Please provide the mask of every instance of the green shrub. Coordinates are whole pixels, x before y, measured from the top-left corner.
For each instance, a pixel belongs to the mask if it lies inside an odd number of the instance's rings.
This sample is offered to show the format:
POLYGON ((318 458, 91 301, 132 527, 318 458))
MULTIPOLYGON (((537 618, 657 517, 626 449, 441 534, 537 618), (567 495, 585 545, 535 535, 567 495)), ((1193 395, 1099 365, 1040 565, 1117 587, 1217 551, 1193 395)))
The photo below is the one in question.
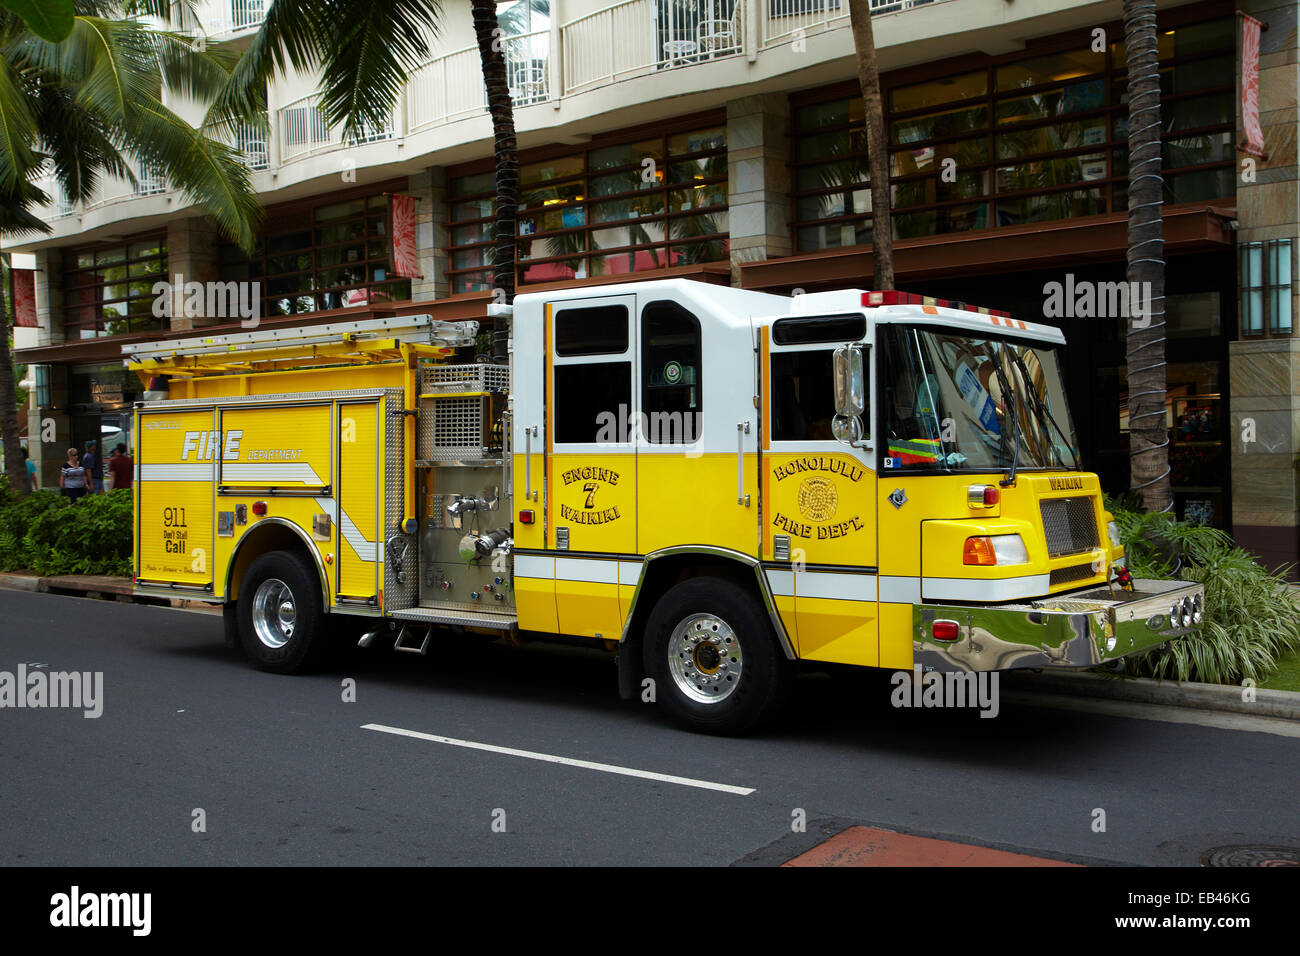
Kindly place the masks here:
POLYGON ((74 505, 57 491, 43 490, 0 506, 0 570, 29 570, 41 575, 76 574, 101 574, 126 577, 132 574, 133 513, 131 491, 122 489, 99 495, 87 495, 74 505))
POLYGON ((1276 669, 1280 658, 1300 648, 1300 611, 1285 580, 1285 571, 1269 572, 1219 529, 1180 522, 1165 514, 1141 513, 1108 499, 1107 508, 1113 512, 1125 546, 1127 563, 1135 578, 1181 579, 1205 585, 1205 615, 1200 628, 1159 648, 1128 659, 1130 672, 1143 676, 1234 685, 1247 678, 1258 681, 1276 669))

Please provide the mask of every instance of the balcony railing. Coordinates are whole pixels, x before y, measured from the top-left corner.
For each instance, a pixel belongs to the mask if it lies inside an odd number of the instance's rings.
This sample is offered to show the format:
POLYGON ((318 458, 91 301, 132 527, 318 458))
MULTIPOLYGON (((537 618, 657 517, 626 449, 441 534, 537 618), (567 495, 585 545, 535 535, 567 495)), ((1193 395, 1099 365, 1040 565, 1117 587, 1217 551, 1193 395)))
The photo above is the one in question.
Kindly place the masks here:
MULTIPOLYGON (((412 132, 477 114, 486 109, 487 99, 478 47, 474 46, 433 58, 413 71, 407 89, 407 110, 408 130, 412 132)), ((550 31, 537 32, 504 38, 502 45, 506 63, 507 78, 515 108, 548 100, 551 94, 550 71, 550 31)))
MULTIPOLYGON (((764 49, 828 30, 847 25, 849 18, 848 0, 756 0, 762 13, 761 45, 764 49)), ((940 0, 869 0, 869 6, 873 15, 891 13, 929 4, 940 0)))
POLYGON ((266 12, 273 0, 216 0, 209 9, 209 14, 203 19, 210 35, 220 36, 253 30, 261 25, 265 18, 266 12))
MULTIPOLYGON (((341 126, 328 126, 318 107, 319 95, 313 94, 295 101, 277 111, 277 125, 280 137, 280 158, 282 163, 325 149, 345 145, 341 126)), ((349 141, 346 145, 355 145, 390 139, 394 136, 394 124, 390 116, 383 126, 363 129, 360 134, 349 141)))
POLYGON ((683 67, 741 53, 743 48, 745 0, 669 0, 665 3, 648 0, 626 0, 569 22, 561 28, 564 57, 564 92, 579 92, 587 88, 669 68, 683 67))

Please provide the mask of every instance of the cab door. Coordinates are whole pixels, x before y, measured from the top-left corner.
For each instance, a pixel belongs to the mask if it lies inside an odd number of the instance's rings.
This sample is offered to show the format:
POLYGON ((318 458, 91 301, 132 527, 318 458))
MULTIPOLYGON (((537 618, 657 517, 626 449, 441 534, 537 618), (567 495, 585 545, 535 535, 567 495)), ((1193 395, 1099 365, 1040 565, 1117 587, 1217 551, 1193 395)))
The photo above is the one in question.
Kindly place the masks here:
MULTIPOLYGON (((832 433, 834 406, 832 361, 835 348, 848 342, 860 342, 866 335, 865 318, 853 316, 791 317, 760 327, 760 367, 763 373, 762 557, 778 608, 801 658, 873 666, 879 663, 876 512, 877 488, 875 451, 871 446, 871 408, 863 416, 866 445, 857 448, 836 439, 832 433)), ((864 368, 871 369, 870 345, 864 344, 864 368)))
POLYGON ((636 492, 637 488, 636 430, 639 408, 635 388, 637 346, 634 325, 635 295, 621 295, 558 300, 548 305, 549 367, 546 502, 548 537, 555 554, 555 600, 560 633, 616 639, 622 628, 618 589, 619 557, 637 554, 636 492))

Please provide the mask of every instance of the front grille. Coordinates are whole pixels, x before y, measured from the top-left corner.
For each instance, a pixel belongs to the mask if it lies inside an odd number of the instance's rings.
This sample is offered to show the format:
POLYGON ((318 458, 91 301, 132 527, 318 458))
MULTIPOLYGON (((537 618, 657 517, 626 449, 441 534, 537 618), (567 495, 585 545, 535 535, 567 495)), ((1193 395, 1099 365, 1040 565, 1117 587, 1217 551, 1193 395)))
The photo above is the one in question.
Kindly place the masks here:
POLYGON ((1099 546, 1099 540, 1093 499, 1089 497, 1052 498, 1041 501, 1040 506, 1049 556, 1053 558, 1091 551, 1099 546))
POLYGON ((1096 576, 1092 563, 1054 569, 1049 573, 1049 584, 1053 587, 1074 582, 1090 579, 1096 576))

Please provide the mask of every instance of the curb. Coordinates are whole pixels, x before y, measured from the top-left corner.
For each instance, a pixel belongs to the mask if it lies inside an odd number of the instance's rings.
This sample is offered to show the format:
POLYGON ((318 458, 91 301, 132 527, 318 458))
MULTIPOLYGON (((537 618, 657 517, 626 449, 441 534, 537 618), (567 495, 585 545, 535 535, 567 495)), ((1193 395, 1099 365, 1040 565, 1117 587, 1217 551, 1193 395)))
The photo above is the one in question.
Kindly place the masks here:
POLYGON ((212 613, 220 613, 220 609, 206 603, 181 598, 165 599, 144 599, 136 597, 131 579, 100 576, 61 576, 41 577, 0 572, 0 589, 5 589, 56 594, 64 596, 82 596, 126 603, 167 605, 173 608, 206 611, 212 613))
POLYGON ((1300 721, 1300 693, 1296 692, 1256 688, 1254 702, 1242 701, 1243 688, 1239 686, 1189 682, 1161 681, 1148 678, 1107 677, 1085 672, 1037 673, 1020 672, 1004 675, 1003 680, 1008 689, 1032 690, 1081 697, 1100 698, 1240 714, 1251 716, 1300 721))

